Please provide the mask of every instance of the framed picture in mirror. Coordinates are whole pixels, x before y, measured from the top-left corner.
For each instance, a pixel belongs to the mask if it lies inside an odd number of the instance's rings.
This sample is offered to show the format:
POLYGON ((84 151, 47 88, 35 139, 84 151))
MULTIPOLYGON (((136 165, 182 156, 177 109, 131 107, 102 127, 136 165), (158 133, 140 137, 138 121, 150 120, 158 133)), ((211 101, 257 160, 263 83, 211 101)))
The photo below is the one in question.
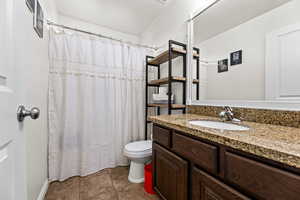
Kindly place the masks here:
POLYGON ((218 61, 218 73, 227 72, 228 70, 228 59, 225 59, 218 61))
POLYGON ((230 58, 231 62, 231 66, 236 65, 242 64, 242 50, 241 50, 231 53, 230 58))

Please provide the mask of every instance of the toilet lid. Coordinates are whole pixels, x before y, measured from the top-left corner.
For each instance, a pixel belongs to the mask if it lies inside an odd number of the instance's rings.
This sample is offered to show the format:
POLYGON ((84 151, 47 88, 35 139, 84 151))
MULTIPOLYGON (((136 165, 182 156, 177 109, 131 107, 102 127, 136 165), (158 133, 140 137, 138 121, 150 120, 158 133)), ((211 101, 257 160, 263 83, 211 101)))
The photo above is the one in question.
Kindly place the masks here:
POLYGON ((140 141, 127 144, 125 147, 126 150, 132 152, 141 152, 146 151, 152 149, 152 141, 150 140, 146 141, 140 141))

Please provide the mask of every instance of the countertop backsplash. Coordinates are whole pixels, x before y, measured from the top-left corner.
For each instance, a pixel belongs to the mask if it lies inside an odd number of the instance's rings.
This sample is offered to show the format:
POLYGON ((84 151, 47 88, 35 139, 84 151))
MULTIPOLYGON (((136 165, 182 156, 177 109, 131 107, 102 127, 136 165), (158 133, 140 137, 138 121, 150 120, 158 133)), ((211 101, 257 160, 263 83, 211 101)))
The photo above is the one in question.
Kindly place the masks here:
MULTIPOLYGON (((268 124, 286 126, 291 127, 300 128, 300 111, 291 111, 275 110, 261 109, 247 108, 243 108, 233 107, 233 111, 235 115, 235 117, 244 121, 254 122, 268 124)), ((205 115, 207 116, 218 117, 220 112, 225 109, 222 108, 224 107, 216 106, 208 106, 190 105, 189 107, 188 105, 187 113, 194 114, 205 115)))

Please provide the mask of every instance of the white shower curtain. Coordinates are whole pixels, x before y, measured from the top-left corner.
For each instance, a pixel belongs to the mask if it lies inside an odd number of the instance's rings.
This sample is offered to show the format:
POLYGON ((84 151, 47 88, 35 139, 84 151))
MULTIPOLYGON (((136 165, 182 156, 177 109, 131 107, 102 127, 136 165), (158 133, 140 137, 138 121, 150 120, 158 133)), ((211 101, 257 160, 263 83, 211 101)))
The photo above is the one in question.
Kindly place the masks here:
POLYGON ((129 142, 144 139, 144 66, 146 49, 106 39, 102 39, 76 33, 68 34, 63 31, 59 33, 50 28, 49 54, 50 64, 49 88, 49 180, 63 180, 76 175, 84 176, 98 171, 105 168, 109 168, 128 164, 127 160, 123 155, 123 148, 129 142))

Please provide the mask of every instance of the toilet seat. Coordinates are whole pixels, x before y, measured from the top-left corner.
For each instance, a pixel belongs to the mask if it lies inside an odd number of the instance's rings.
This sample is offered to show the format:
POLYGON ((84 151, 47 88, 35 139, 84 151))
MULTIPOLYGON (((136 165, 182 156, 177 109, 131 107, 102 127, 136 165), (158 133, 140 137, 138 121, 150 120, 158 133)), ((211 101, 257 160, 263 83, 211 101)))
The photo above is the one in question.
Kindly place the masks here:
POLYGON ((144 167, 147 162, 151 161, 152 153, 152 141, 150 140, 144 141, 146 140, 142 141, 134 142, 127 144, 124 148, 124 154, 130 161, 130 167, 129 171, 128 180, 133 183, 140 183, 144 182, 144 167))
POLYGON ((147 157, 152 155, 152 141, 150 140, 146 140, 148 141, 141 141, 130 143, 125 146, 124 151, 125 156, 135 158, 140 158, 147 157))

